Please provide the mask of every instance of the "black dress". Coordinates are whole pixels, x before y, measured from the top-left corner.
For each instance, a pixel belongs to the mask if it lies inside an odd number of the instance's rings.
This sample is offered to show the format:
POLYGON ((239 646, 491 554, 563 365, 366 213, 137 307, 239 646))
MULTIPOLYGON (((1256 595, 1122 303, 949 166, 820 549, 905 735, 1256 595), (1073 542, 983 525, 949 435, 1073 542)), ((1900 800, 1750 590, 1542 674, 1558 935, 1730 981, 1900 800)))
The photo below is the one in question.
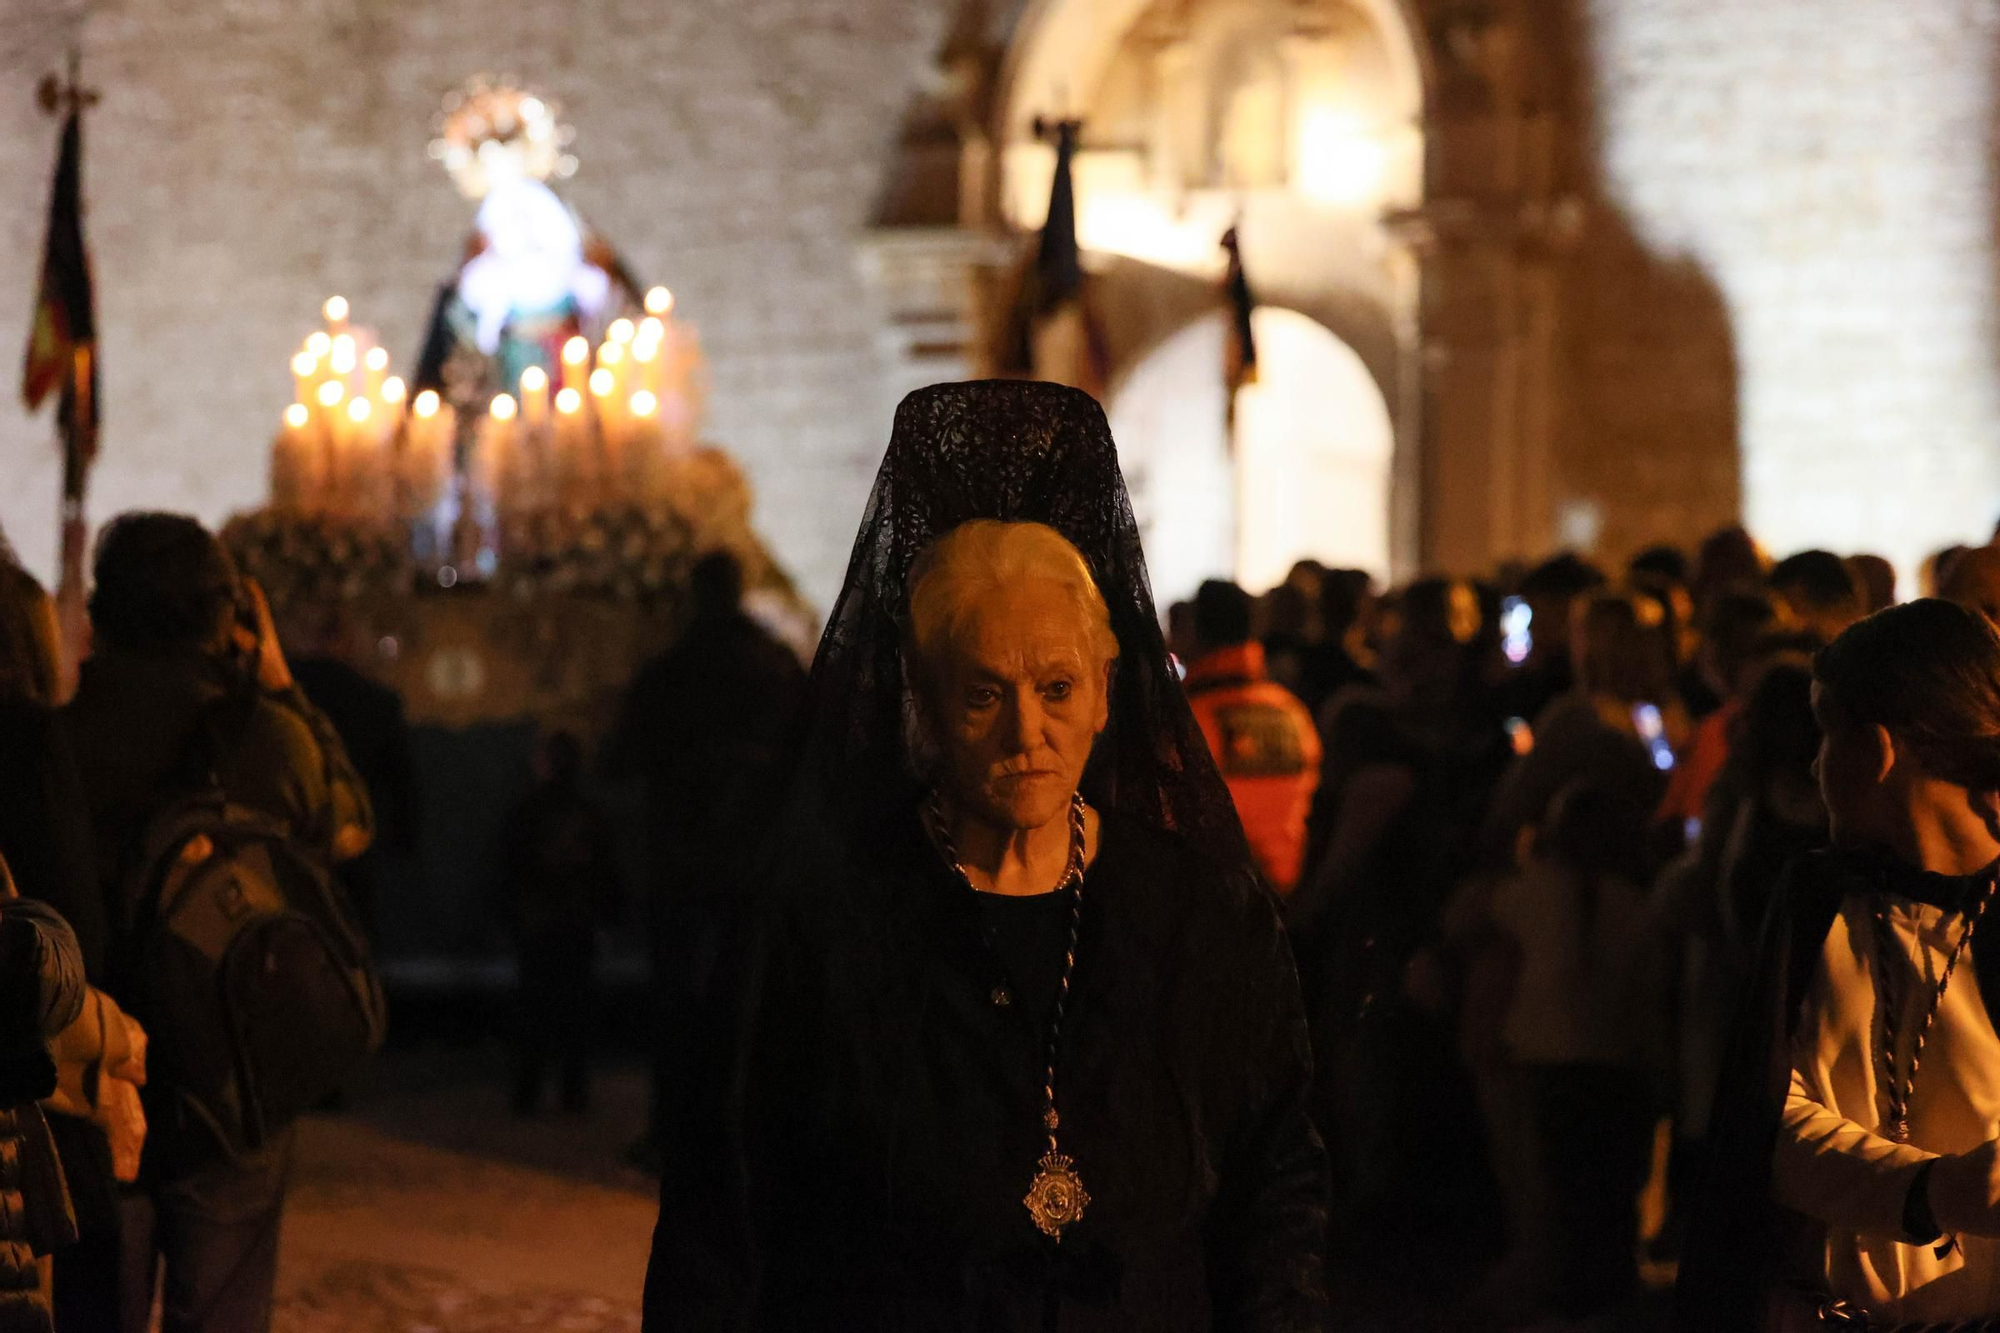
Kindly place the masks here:
POLYGON ((1038 1125, 1045 1040, 1036 981, 1015 1001, 1016 980, 982 931, 982 904, 938 859, 911 813, 850 874, 804 885, 773 903, 759 942, 736 1076, 741 1132, 723 1172, 666 1187, 645 1304, 649 1329, 894 1330, 1306 1330, 1323 1326, 1324 1153, 1304 1109, 1310 1061, 1290 955, 1268 895, 1235 887, 1180 841, 1113 812, 1105 815, 1099 855, 1085 878, 1080 949, 1057 1070, 1062 1150, 1073 1158, 1092 1202, 1058 1245, 1040 1235, 1022 1202, 1045 1144, 1038 1125))

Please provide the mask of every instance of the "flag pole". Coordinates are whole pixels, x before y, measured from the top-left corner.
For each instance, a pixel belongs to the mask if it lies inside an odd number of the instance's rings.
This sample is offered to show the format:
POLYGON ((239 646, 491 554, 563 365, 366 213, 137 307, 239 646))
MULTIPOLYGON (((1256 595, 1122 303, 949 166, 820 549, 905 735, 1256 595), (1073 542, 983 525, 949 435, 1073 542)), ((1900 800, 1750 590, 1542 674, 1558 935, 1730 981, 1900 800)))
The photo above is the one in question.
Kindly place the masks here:
MULTIPOLYGON (((64 409, 57 412, 58 441, 64 457, 62 492, 59 508, 58 576, 55 599, 62 652, 58 666, 59 690, 64 700, 73 692, 82 658, 87 654, 89 636, 84 571, 87 536, 85 503, 97 421, 95 349, 94 334, 72 344, 64 409)), ((38 99, 45 113, 56 118, 75 117, 80 127, 83 110, 97 103, 99 95, 82 84, 80 46, 72 45, 68 53, 66 82, 51 74, 41 82, 38 99)), ((82 228, 79 183, 78 228, 82 228)))

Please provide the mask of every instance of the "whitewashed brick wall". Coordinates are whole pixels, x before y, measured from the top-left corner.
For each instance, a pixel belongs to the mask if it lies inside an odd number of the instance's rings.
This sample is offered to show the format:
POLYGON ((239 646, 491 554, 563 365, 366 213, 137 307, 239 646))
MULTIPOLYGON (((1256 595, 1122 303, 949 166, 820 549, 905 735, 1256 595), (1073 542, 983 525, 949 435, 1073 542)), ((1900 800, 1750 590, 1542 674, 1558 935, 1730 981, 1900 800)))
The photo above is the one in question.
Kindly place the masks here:
POLYGON ((88 80, 106 95, 88 124, 87 185, 103 340, 107 430, 90 506, 97 518, 137 504, 187 509, 213 521, 262 498, 268 440, 289 395, 287 361, 328 293, 343 292, 407 370, 414 359, 434 288, 457 261, 471 214, 425 151, 440 96, 473 73, 510 71, 561 100, 583 168, 564 193, 648 281, 670 284, 705 341, 712 371, 711 434, 746 462, 758 491, 760 520, 780 555, 823 606, 836 585, 893 409, 878 345, 880 321, 857 269, 856 234, 874 199, 898 119, 941 33, 941 0, 122 0, 80 8, 44 0, 0 0, 0 167, 13 186, 0 195, 0 357, 9 377, 0 415, 0 525, 38 570, 52 565, 57 471, 48 418, 27 420, 11 388, 36 279, 55 129, 33 106, 33 83, 80 30, 88 80))
MULTIPOLYGON (((141 504, 188 509, 212 520, 260 500, 269 432, 290 395, 285 361, 328 293, 342 291, 408 367, 434 285, 452 268, 470 213, 423 151, 439 96, 478 70, 516 73, 562 100, 584 168, 566 192, 648 280, 671 284, 703 334, 713 369, 712 435, 742 457, 759 489, 761 526, 822 605, 836 586, 866 486, 886 436, 894 383, 855 250, 900 115, 943 28, 945 0, 106 0, 0 0, 0 251, 0 364, 11 379, 36 277, 54 129, 33 107, 32 84, 80 32, 90 80, 107 95, 91 123, 86 176, 104 336, 107 436, 91 504, 96 517, 141 504)), ((1593 0, 1604 167, 1614 195, 1649 246, 1696 262, 1724 292, 1740 364, 1745 493, 1751 521, 1775 547, 1879 548, 1909 568, 1928 547, 1985 533, 2000 513, 2000 331, 1996 326, 1993 78, 2000 19, 1994 0, 1593 0)), ((0 404, 0 525, 37 569, 50 568, 57 480, 50 424, 0 404)))
POLYGON ((1995 70, 2000 67, 2000 4, 1972 0, 1594 0, 1604 164, 1611 190, 1653 249, 1692 258, 1719 285, 1732 322, 1739 366, 1745 508, 1752 527, 1780 553, 1810 545, 1882 552, 1911 574, 1926 553, 1949 542, 1986 538, 2000 514, 2000 318, 1996 306, 1995 70))

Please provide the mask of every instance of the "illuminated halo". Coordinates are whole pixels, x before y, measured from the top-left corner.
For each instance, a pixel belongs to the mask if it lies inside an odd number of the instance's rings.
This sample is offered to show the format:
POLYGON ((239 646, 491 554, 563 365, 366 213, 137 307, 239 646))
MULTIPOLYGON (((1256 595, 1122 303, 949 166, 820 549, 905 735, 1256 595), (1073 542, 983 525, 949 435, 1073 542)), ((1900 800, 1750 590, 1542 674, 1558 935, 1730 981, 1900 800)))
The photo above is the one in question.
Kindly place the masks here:
POLYGON ((498 151, 511 155, 520 174, 541 181, 573 175, 577 161, 566 150, 574 131, 560 122, 558 105, 503 78, 496 80, 482 74, 446 96, 435 125, 437 135, 428 146, 431 157, 442 163, 463 194, 474 200, 485 197, 491 183, 487 154, 498 151))

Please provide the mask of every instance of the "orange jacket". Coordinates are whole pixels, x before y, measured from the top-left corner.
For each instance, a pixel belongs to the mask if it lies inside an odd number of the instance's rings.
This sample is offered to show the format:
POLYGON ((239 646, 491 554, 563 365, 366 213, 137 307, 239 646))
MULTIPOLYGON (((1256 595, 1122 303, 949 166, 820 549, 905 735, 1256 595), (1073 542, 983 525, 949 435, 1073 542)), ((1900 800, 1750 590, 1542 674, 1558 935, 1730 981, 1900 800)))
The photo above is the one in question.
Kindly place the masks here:
POLYGON ((1263 646, 1253 642, 1208 653, 1191 664, 1184 683, 1192 709, 1232 795, 1255 859, 1275 890, 1289 895, 1301 876, 1307 840, 1307 817, 1320 780, 1321 748, 1311 714, 1293 694, 1268 678, 1263 646))

